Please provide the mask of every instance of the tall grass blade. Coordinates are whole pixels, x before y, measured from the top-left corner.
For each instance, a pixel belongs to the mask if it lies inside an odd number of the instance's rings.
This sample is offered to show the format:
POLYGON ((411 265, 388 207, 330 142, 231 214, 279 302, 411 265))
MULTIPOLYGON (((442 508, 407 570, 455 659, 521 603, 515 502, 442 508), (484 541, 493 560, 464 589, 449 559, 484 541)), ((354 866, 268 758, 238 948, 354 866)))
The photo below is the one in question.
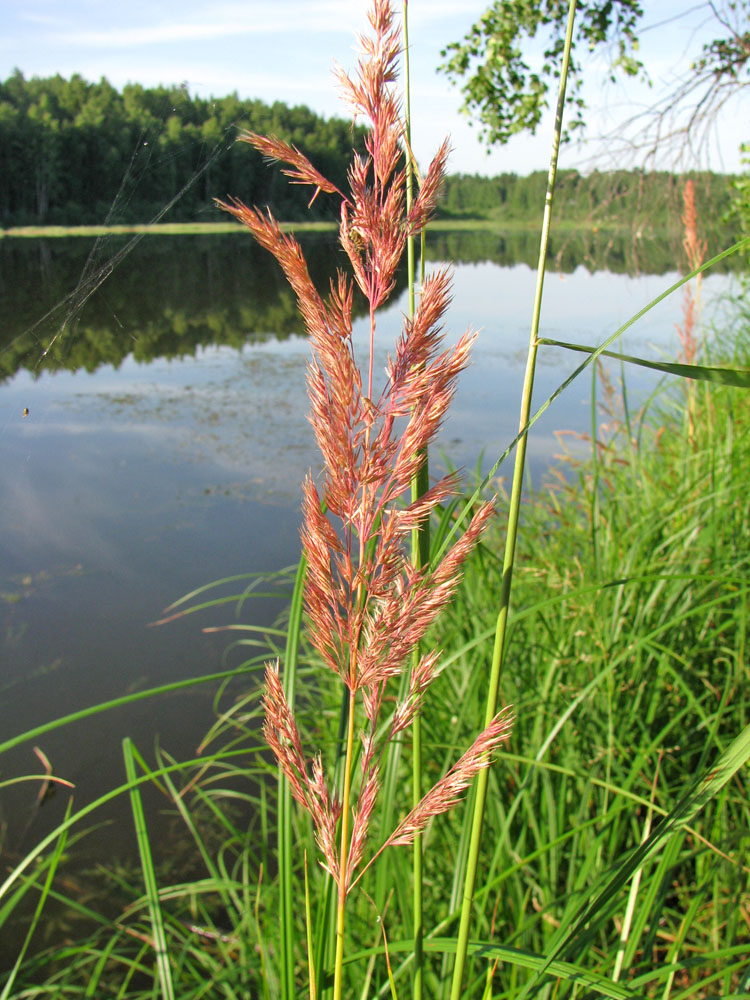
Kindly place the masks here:
MULTIPOLYGON (((634 874, 628 896, 619 937, 620 938, 612 977, 614 981, 618 981, 621 975, 626 954, 626 950, 630 949, 629 941, 632 940, 631 931, 643 871, 640 867, 634 874)), ((645 819, 642 843, 646 841, 651 831, 652 817, 653 813, 650 806, 645 819)), ((645 906, 641 908, 643 912, 648 913, 649 909, 645 906)))
POLYGON ((109 941, 102 950, 94 968, 84 994, 84 998, 96 997, 100 982, 101 977, 108 963, 117 943, 117 936, 112 936, 109 941))
MULTIPOLYGON (((294 960, 295 952, 294 901, 294 882, 292 864, 292 798, 289 783, 280 767, 278 773, 278 807, 277 848, 278 854, 281 949, 281 979, 280 986, 282 1000, 294 1000, 295 994, 294 960)), ((305 580, 307 565, 306 558, 302 556, 298 565, 290 607, 290 614, 282 677, 286 697, 290 707, 294 706, 305 580)))
MULTIPOLYGON (((551 210, 556 178, 558 153, 561 140, 566 87, 577 0, 569 0, 567 25, 560 76, 555 126, 548 178, 528 354, 519 422, 522 429, 529 423, 538 341, 538 335, 551 220, 551 210)), ((521 498, 523 484, 527 435, 522 432, 516 454, 507 531, 497 626, 486 702, 485 725, 489 724, 497 710, 500 677, 502 666, 521 498)), ((452 1000, 460 1000, 462 992, 482 831, 489 778, 489 768, 478 775, 466 872, 456 954, 450 996, 452 1000)))
POLYGON ((536 978, 525 990, 523 996, 550 969, 553 962, 574 944, 580 946, 579 936, 585 927, 587 938, 594 934, 601 919, 606 919, 609 904, 639 869, 676 834, 686 829, 694 818, 704 807, 728 782, 750 758, 750 725, 748 725, 721 755, 712 769, 694 781, 684 796, 645 841, 620 865, 619 869, 593 901, 581 907, 572 924, 566 926, 564 933, 553 939, 544 964, 539 970, 536 978))
POLYGON ((314 952, 313 929, 307 858, 307 850, 304 853, 304 880, 305 902, 305 919, 308 962, 309 990, 309 1000, 317 1000, 317 981, 315 967, 314 952))
MULTIPOLYGON (((679 363, 675 362, 658 362, 601 349, 599 355, 604 356, 657 371, 687 379, 692 379, 741 388, 750 388, 750 370, 679 363)), ((583 353, 594 354, 598 349, 589 346, 563 342, 545 338, 539 338, 540 344, 558 347, 583 353)))
POLYGON ((164 927, 156 877, 151 851, 144 809, 139 789, 136 784, 135 755, 134 746, 130 738, 124 738, 123 743, 123 752, 126 776, 130 785, 129 793, 137 840, 142 873, 144 879, 153 938, 153 943, 162 995, 165 1000, 174 1000, 175 996, 173 984, 169 953, 164 927))
MULTIPOLYGON (((390 959, 388 944, 384 922, 381 918, 380 923, 383 940, 384 953, 386 961, 388 980, 391 996, 391 1000, 398 1000, 398 996, 396 984, 390 959)), ((421 990, 421 982, 420 984, 420 992, 421 990)), ((421 947, 422 942, 419 943, 421 947)))

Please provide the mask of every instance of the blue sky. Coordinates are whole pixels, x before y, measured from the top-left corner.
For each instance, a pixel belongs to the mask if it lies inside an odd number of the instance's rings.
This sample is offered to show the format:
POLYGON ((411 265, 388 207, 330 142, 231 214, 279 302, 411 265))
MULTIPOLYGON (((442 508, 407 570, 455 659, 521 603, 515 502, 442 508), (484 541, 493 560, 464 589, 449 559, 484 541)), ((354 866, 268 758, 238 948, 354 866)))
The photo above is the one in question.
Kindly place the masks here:
MULTIPOLYGON (((0 80, 18 67, 27 77, 78 73, 92 81, 104 76, 118 88, 130 81, 148 85, 185 83, 192 94, 220 96, 236 90, 240 96, 305 104, 324 115, 347 114, 338 99, 331 70, 334 60, 349 70, 356 61, 356 32, 364 28, 367 0, 130 0, 0 0, 0 80)), ((536 138, 520 137, 488 156, 476 133, 459 114, 460 94, 436 70, 444 44, 459 39, 486 8, 486 0, 411 0, 409 5, 414 145, 418 157, 424 164, 448 132, 454 145, 449 170, 490 174, 508 170, 523 173, 548 166, 550 123, 546 121, 536 138)), ((562 165, 587 167, 603 149, 592 140, 601 132, 619 132, 621 123, 650 103, 688 69, 690 59, 713 29, 706 3, 645 0, 642 55, 654 84, 650 90, 639 84, 604 86, 607 59, 601 55, 586 70, 586 96, 591 109, 590 143, 582 148, 565 148, 562 165)), ((728 107, 709 147, 701 150, 702 160, 718 170, 739 170, 738 145, 748 134, 737 134, 738 104, 728 107)), ((601 167, 613 167, 612 157, 596 161, 601 167)), ((658 166, 672 166, 671 156, 664 156, 658 166)), ((630 166, 618 148, 617 163, 630 166)), ((603 148, 612 152, 614 145, 609 141, 603 148)))

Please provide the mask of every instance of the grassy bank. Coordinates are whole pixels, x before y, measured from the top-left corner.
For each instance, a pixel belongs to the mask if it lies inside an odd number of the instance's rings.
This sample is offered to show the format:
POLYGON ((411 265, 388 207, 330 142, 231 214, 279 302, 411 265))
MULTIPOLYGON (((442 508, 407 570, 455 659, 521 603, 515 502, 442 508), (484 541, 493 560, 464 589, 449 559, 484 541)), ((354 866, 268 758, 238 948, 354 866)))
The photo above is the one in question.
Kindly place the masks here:
MULTIPOLYGON (((111 235, 140 233, 158 235, 206 235, 238 232, 237 224, 230 222, 177 222, 169 223, 111 225, 51 226, 28 226, 0 229, 0 238, 71 237, 77 236, 92 237, 111 235)), ((437 217, 431 224, 431 231, 460 232, 464 231, 521 232, 538 232, 539 220, 530 218, 526 220, 473 217, 437 217)), ((602 224, 585 221, 579 222, 563 221, 558 228, 566 232, 594 232, 623 233, 630 232, 631 227, 628 223, 609 222, 602 224)), ((337 224, 332 222, 287 222, 280 225, 284 231, 306 232, 337 231, 337 224)))
MULTIPOLYGON (((750 898, 747 867, 749 805, 744 780, 738 777, 702 814, 606 899, 600 898, 621 863, 683 797, 694 775, 702 774, 749 722, 747 625, 749 609, 750 505, 748 490, 750 403, 746 393, 690 383, 662 390, 642 413, 629 411, 621 389, 606 384, 588 462, 571 463, 526 503, 519 544, 508 652, 500 691, 519 711, 512 751, 494 781, 485 842, 491 846, 482 878, 483 937, 538 955, 560 948, 559 957, 626 984, 640 995, 685 996, 729 995, 746 988, 747 923, 742 916, 750 898), (582 908, 599 899, 584 926, 578 923, 582 908)), ((431 740, 474 724, 483 681, 468 669, 493 626, 486 595, 500 588, 500 566, 492 550, 485 550, 469 569, 448 633, 439 638, 463 669, 445 671, 440 725, 430 728, 431 740)), ((495 972, 492 996, 515 996, 520 972, 513 962, 495 972)), ((750 360, 746 328, 728 363, 746 368, 750 360)), ((465 829, 456 823, 452 851, 460 859, 465 829)), ((474 962, 477 991, 483 963, 474 962)))
MULTIPOLYGON (((0 230, 0 237, 19 238, 94 237, 123 234, 182 235, 206 235, 238 232, 238 226, 232 222, 176 223, 131 224, 123 225, 42 226, 26 226, 0 230)), ((297 222, 283 224, 282 228, 287 231, 311 232, 335 230, 335 224, 324 222, 297 222)))

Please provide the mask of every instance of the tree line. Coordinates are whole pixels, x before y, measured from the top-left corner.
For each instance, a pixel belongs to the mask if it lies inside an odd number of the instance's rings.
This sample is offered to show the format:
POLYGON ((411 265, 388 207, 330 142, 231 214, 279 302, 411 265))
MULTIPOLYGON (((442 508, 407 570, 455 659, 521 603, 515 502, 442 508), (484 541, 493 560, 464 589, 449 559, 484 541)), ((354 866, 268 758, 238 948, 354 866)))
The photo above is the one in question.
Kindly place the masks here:
MULTIPOLYGON (((206 221, 219 217, 211 199, 231 195, 251 204, 270 207, 280 219, 334 220, 332 203, 321 194, 308 209, 309 191, 292 184, 247 144, 234 142, 241 129, 275 135, 297 145, 330 180, 344 188, 352 147, 362 149, 365 132, 344 119, 319 117, 307 107, 240 99, 236 93, 222 98, 192 97, 184 86, 147 88, 130 83, 120 92, 105 79, 90 84, 80 76, 25 79, 18 70, 0 85, 0 225, 112 223, 144 222, 155 218, 171 203, 168 220, 206 221)), ((603 225, 626 220, 630 228, 660 229, 679 223, 683 178, 666 172, 623 171, 582 173, 562 170, 555 199, 556 214, 570 223, 603 225)), ((487 219, 498 221, 537 221, 543 204, 547 173, 539 171, 523 177, 510 172, 492 178, 458 174, 447 177, 440 210, 443 217, 487 219)), ((693 173, 699 214, 715 222, 728 212, 732 196, 731 178, 713 173, 693 173)))
POLYGON ((236 93, 217 99, 191 96, 183 86, 147 88, 131 83, 118 92, 105 78, 93 84, 79 76, 26 79, 18 70, 0 85, 0 225, 148 222, 179 195, 168 220, 204 220, 217 216, 211 198, 235 196, 250 204, 269 205, 284 220, 332 218, 331 207, 321 195, 307 211, 309 192, 291 184, 247 144, 234 142, 242 129, 276 135, 299 146, 336 185, 344 186, 352 148, 362 148, 364 131, 344 119, 319 117, 306 107, 239 99, 236 93))
MULTIPOLYGON (((690 177, 695 184, 696 207, 701 227, 713 231, 730 218, 734 201, 734 177, 705 171, 676 174, 665 171, 628 170, 580 172, 570 169, 558 171, 553 206, 553 215, 557 220, 576 225, 597 226, 603 228, 625 225, 632 232, 674 231, 681 229, 682 194, 685 183, 690 177)), ((540 218, 545 199, 547 176, 546 171, 537 171, 525 176, 505 173, 489 178, 476 175, 451 175, 446 180, 442 201, 442 214, 456 218, 471 218, 513 222, 540 218)))

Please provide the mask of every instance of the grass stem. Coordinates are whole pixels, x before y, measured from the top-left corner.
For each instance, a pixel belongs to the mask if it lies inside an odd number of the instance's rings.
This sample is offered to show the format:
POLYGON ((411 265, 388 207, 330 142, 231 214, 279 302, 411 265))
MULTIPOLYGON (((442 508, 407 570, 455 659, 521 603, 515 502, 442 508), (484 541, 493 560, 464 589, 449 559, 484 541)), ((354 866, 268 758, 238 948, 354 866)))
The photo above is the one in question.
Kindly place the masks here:
MULTIPOLYGON (((413 933, 414 955, 412 982, 412 1000, 421 1000, 423 976, 423 848, 421 832, 415 836, 412 849, 413 885, 413 933)), ((408 24, 408 0, 403 0, 402 31, 404 54, 404 96, 406 147, 406 211, 410 213, 413 203, 414 169, 411 140, 410 70, 408 24)), ((422 729, 421 716, 418 712, 412 724, 412 808, 416 807, 422 797, 422 729)), ((429 521, 425 521, 412 532, 412 562, 417 569, 427 566, 429 559, 429 521)), ((409 236, 406 243, 408 298, 408 316, 413 319, 415 312, 415 287, 416 281, 414 236, 409 236)), ((413 478, 411 486, 411 498, 413 503, 421 498, 428 489, 428 457, 425 451, 422 464, 413 478)), ((420 658, 420 644, 412 652, 412 670, 416 669, 420 658)))
MULTIPOLYGON (((529 422, 538 344, 538 338, 552 207, 562 126, 566 86, 577 0, 569 0, 568 19, 558 95, 555 124, 545 203, 528 353, 522 395, 519 425, 522 430, 529 422)), ((496 714, 506 635, 525 463, 527 433, 522 433, 516 452, 502 575, 498 614, 485 713, 485 726, 496 714)), ((484 769, 478 776, 458 935, 456 955, 450 996, 452 1000, 460 1000, 462 990, 469 938, 469 932, 490 770, 484 769)))
MULTIPOLYGON (((294 962, 294 907, 293 903, 294 881, 292 862, 292 798, 289 781, 280 768, 278 774, 278 816, 277 843, 279 874, 280 927, 282 943, 281 980, 281 995, 284 1000, 293 1000, 295 993, 294 962)), ((301 628, 305 578, 307 570, 307 559, 302 555, 298 566, 290 608, 290 617, 285 651, 283 683, 286 696, 290 705, 294 705, 298 654, 301 628)))
POLYGON ((349 822, 351 798, 351 778, 354 761, 355 692, 350 690, 347 732, 347 737, 342 804, 340 839, 340 860, 336 934, 336 949, 334 971, 334 985, 333 996, 334 1000, 342 1000, 345 923, 345 913, 347 890, 347 879, 346 874, 348 862, 349 836, 349 822))

